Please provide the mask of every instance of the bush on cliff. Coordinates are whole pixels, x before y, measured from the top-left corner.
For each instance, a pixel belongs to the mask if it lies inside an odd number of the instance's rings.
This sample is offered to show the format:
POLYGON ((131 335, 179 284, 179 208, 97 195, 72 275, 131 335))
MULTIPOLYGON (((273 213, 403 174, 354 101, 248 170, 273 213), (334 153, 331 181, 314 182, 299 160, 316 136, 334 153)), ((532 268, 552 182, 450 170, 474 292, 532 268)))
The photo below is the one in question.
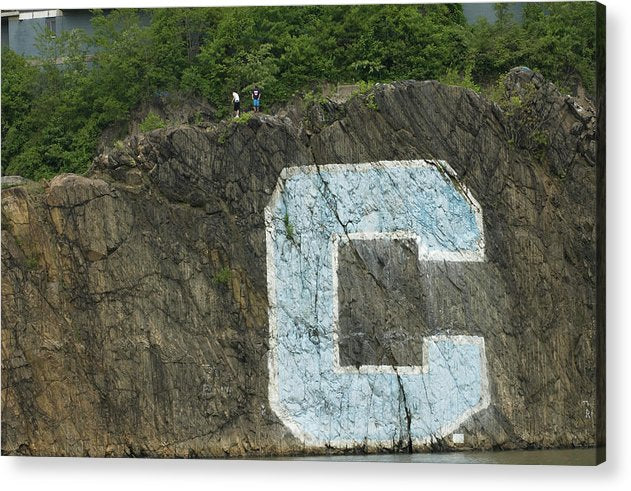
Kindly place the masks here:
POLYGON ((580 82, 593 94, 595 79, 595 3, 528 4, 524 9, 522 22, 516 22, 501 3, 496 7, 497 23, 482 21, 468 26, 460 5, 382 5, 221 8, 180 8, 139 11, 132 9, 115 10, 107 15, 95 10, 92 37, 76 30, 53 37, 49 31, 40 32, 40 57, 35 66, 9 50, 2 49, 2 173, 41 179, 61 172, 85 172, 96 152, 98 139, 105 128, 115 123, 123 126, 136 106, 160 93, 178 91, 204 97, 215 107, 219 118, 231 114, 230 95, 233 90, 241 92, 244 105, 249 102, 248 91, 256 84, 263 89, 264 106, 287 101, 298 92, 309 92, 323 82, 389 81, 399 79, 437 79, 477 90, 481 86, 493 86, 500 75, 516 65, 527 65, 563 87, 571 88, 580 82), (66 60, 63 65, 56 64, 59 58, 66 60), (94 53, 89 63, 85 54, 94 53))

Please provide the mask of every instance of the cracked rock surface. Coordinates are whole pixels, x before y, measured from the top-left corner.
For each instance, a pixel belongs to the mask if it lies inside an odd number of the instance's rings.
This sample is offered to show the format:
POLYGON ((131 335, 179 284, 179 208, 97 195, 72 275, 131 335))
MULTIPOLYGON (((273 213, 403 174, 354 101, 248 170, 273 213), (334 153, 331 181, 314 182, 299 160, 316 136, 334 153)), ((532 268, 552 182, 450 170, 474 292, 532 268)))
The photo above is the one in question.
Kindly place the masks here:
POLYGON ((445 437, 420 446, 409 441, 409 414, 402 412, 400 439, 378 450, 424 450, 458 448, 521 448, 595 445, 597 403, 596 265, 596 121, 594 108, 582 107, 536 75, 513 71, 507 79, 507 89, 527 101, 519 111, 506 110, 470 91, 433 82, 405 82, 377 86, 370 104, 362 94, 341 105, 331 102, 308 109, 294 108, 279 116, 257 115, 244 124, 226 122, 208 129, 184 125, 130 138, 123 147, 100 156, 87 176, 61 175, 46 183, 24 182, 2 190, 2 454, 18 455, 205 457, 271 455, 345 451, 304 446, 273 412, 268 399, 269 327, 264 213, 283 167, 437 158, 448 162, 458 175, 444 177, 467 186, 482 208, 486 243, 485 263, 420 263, 405 242, 351 241, 340 248, 340 354, 342 364, 413 364, 422 354, 422 335, 459 334, 484 337, 491 404, 464 422, 455 432, 464 434, 464 445, 445 437))

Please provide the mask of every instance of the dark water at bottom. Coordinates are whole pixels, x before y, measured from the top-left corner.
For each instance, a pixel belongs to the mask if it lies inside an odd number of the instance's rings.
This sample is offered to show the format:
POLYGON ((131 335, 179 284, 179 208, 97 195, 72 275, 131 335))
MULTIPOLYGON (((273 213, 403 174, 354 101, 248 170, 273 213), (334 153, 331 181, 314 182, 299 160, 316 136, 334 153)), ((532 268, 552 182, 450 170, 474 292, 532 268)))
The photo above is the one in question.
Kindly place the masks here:
POLYGON ((334 456, 302 457, 295 457, 288 460, 321 460, 329 462, 378 462, 401 463, 435 463, 458 464, 498 464, 521 465, 555 465, 584 466, 595 465, 597 461, 597 452, 603 452, 594 448, 581 449, 529 450, 499 451, 487 451, 440 453, 399 454, 334 456))

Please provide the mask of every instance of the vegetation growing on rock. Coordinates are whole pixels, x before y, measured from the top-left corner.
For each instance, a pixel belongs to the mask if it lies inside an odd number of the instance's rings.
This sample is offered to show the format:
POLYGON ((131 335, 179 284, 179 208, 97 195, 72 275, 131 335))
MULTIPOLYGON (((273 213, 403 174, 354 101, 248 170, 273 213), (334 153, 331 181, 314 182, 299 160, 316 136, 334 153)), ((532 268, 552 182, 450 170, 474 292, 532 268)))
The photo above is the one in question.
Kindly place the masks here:
POLYGON ((80 31, 66 32, 56 37, 44 32, 40 38, 41 59, 37 67, 10 50, 2 49, 2 174, 16 174, 31 178, 50 177, 61 172, 85 172, 97 151, 98 141, 104 129, 113 125, 125 126, 135 106, 161 95, 182 92, 206 99, 215 109, 217 119, 229 114, 230 92, 237 89, 249 104, 248 92, 256 84, 263 89, 263 108, 286 101, 298 93, 310 93, 322 83, 376 82, 409 79, 434 79, 475 89, 494 85, 499 76, 514 66, 525 65, 542 72, 545 77, 562 87, 572 88, 580 81, 589 92, 594 90, 595 3, 526 4, 521 24, 516 22, 501 3, 496 6, 497 23, 491 24, 484 20, 468 25, 460 5, 385 5, 158 9, 139 11, 132 9, 115 10, 106 16, 97 11, 93 21, 94 33, 90 38, 80 31), (55 64, 60 57, 65 60, 64 66, 55 64), (95 52, 88 63, 85 54, 95 52))

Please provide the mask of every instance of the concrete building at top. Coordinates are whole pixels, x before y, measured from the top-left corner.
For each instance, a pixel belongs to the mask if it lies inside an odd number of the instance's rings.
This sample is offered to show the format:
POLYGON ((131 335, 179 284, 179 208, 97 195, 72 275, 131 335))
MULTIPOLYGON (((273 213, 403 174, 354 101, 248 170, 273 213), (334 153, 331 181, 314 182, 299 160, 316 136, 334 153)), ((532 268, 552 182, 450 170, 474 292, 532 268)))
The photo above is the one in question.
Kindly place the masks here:
MULTIPOLYGON (((56 35, 75 29, 82 29, 88 34, 92 33, 91 19, 93 15, 89 9, 51 9, 49 10, 2 10, 1 15, 1 43, 3 49, 9 48, 21 55, 28 57, 38 56, 37 41, 38 35, 47 29, 56 35)), ((486 19, 490 22, 494 22, 495 18, 494 3, 465 3, 463 7, 464 14, 468 22, 472 23, 481 17, 486 19)), ((508 10, 520 21, 523 3, 511 3, 508 10)))
POLYGON ((24 10, 2 11, 1 15, 2 45, 3 49, 9 48, 21 55, 28 57, 38 56, 37 38, 40 33, 50 30, 55 35, 60 35, 62 32, 80 28, 90 35, 92 31, 91 21, 92 15, 91 10, 83 9, 51 9, 49 10, 24 10))

